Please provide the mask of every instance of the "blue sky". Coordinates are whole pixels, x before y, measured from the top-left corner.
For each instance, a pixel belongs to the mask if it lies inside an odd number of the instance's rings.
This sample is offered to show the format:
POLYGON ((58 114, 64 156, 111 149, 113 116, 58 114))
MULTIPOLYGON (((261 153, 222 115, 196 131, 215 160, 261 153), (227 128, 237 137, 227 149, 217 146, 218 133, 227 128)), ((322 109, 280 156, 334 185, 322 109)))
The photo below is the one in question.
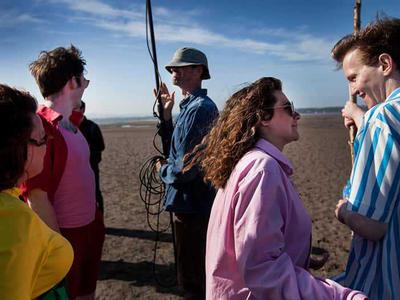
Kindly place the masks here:
MULTIPOLYGON (((203 83, 221 110, 226 98, 245 83, 253 81, 263 76, 273 76, 283 80, 284 91, 297 107, 341 106, 347 98, 347 87, 341 71, 335 71, 335 65, 330 56, 330 49, 339 38, 353 30, 353 0, 324 1, 320 0, 299 1, 295 0, 219 0, 152 0, 159 66, 162 78, 171 88, 169 75, 163 67, 170 60, 176 48, 187 46, 199 48, 207 54, 212 78, 203 83)), ((153 101, 152 90, 155 84, 152 64, 147 51, 145 37, 145 0, 0 0, 0 82, 28 90, 41 102, 42 98, 28 70, 29 63, 36 59, 40 51, 73 44, 81 49, 87 62, 87 77, 92 81, 84 96, 87 106, 87 114, 91 117, 122 116, 142 116, 151 115, 153 101)), ((375 18, 378 12, 389 16, 400 17, 400 0, 362 0, 362 26, 375 18)))

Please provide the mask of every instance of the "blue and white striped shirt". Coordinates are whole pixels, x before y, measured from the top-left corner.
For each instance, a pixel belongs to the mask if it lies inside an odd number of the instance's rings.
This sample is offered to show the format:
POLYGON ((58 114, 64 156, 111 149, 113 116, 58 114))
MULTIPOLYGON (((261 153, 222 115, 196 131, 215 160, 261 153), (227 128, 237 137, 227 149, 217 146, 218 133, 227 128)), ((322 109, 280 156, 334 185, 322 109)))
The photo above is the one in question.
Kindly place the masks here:
POLYGON ((363 123, 357 135, 354 146, 355 154, 355 161, 350 179, 351 189, 347 209, 374 220, 388 224, 388 230, 385 236, 378 242, 370 241, 361 237, 354 233, 346 271, 336 279, 350 288, 363 291, 372 299, 400 299, 400 210, 399 206, 400 172, 400 88, 398 88, 382 103, 375 106, 366 112, 363 123))

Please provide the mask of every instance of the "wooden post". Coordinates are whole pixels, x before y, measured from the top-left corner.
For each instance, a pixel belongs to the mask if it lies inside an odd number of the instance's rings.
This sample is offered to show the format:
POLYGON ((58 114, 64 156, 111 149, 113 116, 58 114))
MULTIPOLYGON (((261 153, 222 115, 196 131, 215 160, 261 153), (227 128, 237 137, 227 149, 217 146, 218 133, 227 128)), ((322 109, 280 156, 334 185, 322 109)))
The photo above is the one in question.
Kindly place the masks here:
MULTIPOLYGON (((355 0, 355 2, 353 10, 353 25, 354 29, 353 33, 355 34, 359 32, 360 28, 361 21, 360 17, 361 5, 361 0, 355 0)), ((349 128, 349 143, 352 162, 353 164, 355 159, 354 150, 354 146, 353 148, 355 138, 357 131, 356 127, 354 125, 349 128)), ((357 97, 356 95, 352 95, 350 85, 349 86, 349 98, 353 103, 357 103, 357 97)))

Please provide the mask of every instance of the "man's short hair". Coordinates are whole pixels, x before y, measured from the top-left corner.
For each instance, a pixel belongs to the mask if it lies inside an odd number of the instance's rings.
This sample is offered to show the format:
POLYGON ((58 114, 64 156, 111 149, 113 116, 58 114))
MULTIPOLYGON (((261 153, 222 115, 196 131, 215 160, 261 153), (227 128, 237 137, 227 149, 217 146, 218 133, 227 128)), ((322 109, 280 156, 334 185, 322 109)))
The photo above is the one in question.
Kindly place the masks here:
POLYGON ((336 43, 332 50, 332 57, 338 62, 338 68, 342 68, 343 61, 346 54, 353 50, 358 49, 361 51, 362 56, 361 58, 363 63, 370 66, 375 66, 378 62, 378 58, 382 53, 386 53, 390 55, 399 69, 400 65, 400 19, 384 17, 385 18, 379 18, 354 35, 348 35, 344 37, 336 43))
MULTIPOLYGON (((38 59, 30 64, 30 70, 38 85, 42 94, 45 98, 51 95, 58 93, 72 77, 80 77, 83 72, 86 62, 81 55, 81 51, 72 45, 68 48, 60 47, 50 51, 42 51, 39 55, 38 59)), ((76 83, 80 84, 79 78, 76 83)))

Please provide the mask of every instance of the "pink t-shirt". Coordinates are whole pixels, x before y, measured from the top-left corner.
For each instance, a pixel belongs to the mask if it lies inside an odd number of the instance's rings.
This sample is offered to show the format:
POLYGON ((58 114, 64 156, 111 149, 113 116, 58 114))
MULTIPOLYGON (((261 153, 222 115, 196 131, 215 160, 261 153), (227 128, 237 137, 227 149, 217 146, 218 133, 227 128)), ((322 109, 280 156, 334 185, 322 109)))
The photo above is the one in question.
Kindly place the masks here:
POLYGON ((55 193, 53 206, 57 217, 58 223, 61 228, 74 228, 84 226, 88 224, 94 220, 96 207, 95 192, 95 180, 93 171, 90 166, 89 158, 90 154, 87 142, 81 132, 74 133, 63 128, 59 127, 60 132, 66 142, 68 151, 66 165, 58 187, 55 193))

